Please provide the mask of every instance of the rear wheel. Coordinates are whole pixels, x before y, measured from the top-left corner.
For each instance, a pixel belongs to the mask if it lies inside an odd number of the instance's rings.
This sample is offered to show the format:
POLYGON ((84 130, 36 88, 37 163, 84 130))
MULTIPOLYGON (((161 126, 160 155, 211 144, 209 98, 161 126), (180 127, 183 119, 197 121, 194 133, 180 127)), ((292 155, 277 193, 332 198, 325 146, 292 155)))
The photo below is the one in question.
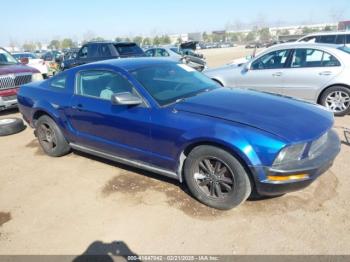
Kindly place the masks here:
POLYGON ((342 86, 335 86, 328 88, 322 95, 321 100, 321 104, 330 110, 337 116, 342 116, 346 115, 350 113, 350 89, 346 87, 342 86))
POLYGON ((213 146, 199 146, 192 150, 187 159, 186 158, 184 173, 186 183, 193 196, 203 203, 211 207, 224 210, 233 208, 244 202, 249 196, 251 192, 251 184, 247 173, 239 161, 231 154, 224 150, 213 146))
POLYGON ((44 115, 39 118, 36 124, 36 133, 40 144, 45 153, 53 157, 59 157, 65 155, 70 152, 70 147, 56 123, 48 116, 44 115))

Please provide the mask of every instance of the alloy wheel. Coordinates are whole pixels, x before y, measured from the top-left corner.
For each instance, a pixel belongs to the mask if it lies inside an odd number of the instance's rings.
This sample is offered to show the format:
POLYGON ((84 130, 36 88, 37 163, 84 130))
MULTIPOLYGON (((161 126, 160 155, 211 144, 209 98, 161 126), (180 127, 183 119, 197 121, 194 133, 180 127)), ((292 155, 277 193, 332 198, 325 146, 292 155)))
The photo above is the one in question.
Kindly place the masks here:
POLYGON ((198 161, 198 162, 194 176, 197 185, 203 193, 205 193, 209 198, 216 199, 220 199, 224 198, 230 194, 234 189, 234 175, 231 169, 223 161, 213 157, 207 157, 198 161))
POLYGON ((349 108, 350 104, 350 98, 349 94, 343 91, 333 91, 335 92, 331 92, 326 98, 325 102, 325 106, 333 112, 338 113, 342 112, 349 108))
POLYGON ((44 122, 45 123, 41 123, 39 127, 37 128, 37 132, 38 138, 45 150, 46 151, 53 151, 57 146, 57 139, 54 130, 52 129, 48 123, 44 122))

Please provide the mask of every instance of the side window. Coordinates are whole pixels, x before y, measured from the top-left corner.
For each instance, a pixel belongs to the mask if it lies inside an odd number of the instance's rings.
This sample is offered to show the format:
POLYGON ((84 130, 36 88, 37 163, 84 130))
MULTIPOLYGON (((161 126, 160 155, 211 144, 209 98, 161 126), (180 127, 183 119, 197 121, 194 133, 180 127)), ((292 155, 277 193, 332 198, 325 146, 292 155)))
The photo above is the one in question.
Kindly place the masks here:
POLYGON ((88 52, 88 48, 89 47, 85 46, 79 51, 78 57, 81 58, 87 58, 88 52))
POLYGON ((317 38, 316 36, 308 36, 310 37, 305 37, 300 40, 300 42, 302 42, 315 43, 317 38))
POLYGON ((317 41, 317 42, 321 43, 324 43, 335 44, 336 40, 336 35, 323 35, 322 37, 321 35, 317 41))
POLYGON ((346 35, 337 35, 336 42, 336 44, 345 44, 346 42, 345 43, 346 39, 346 35))
POLYGON ((109 46, 105 44, 104 44, 100 46, 100 56, 103 57, 109 57, 113 55, 111 54, 109 46))
POLYGON ((89 44, 88 47, 88 57, 99 57, 99 45, 97 44, 89 44))
POLYGON ((251 67, 253 70, 272 69, 284 68, 286 64, 289 52, 289 50, 278 50, 280 51, 275 51, 267 54, 258 59, 253 62, 251 67))
POLYGON ((66 87, 66 75, 60 75, 58 76, 57 76, 53 78, 52 79, 49 86, 50 86, 50 88, 58 90, 64 90, 66 87))
POLYGON ((158 57, 164 57, 169 56, 169 54, 165 49, 159 48, 155 50, 157 51, 156 52, 155 56, 158 57))
POLYGON ((108 100, 110 100, 112 95, 115 93, 129 92, 133 92, 133 88, 130 82, 122 76, 120 74, 108 71, 100 70, 91 70, 89 71, 80 72, 77 77, 77 84, 76 93, 80 95, 98 98, 108 100))
POLYGON ((319 50, 313 49, 296 49, 293 55, 291 67, 294 68, 318 67, 339 66, 340 66, 340 62, 333 56, 325 52, 319 50))
POLYGON ((323 68, 324 67, 328 67, 341 66, 340 62, 333 56, 331 54, 324 52, 322 63, 323 68))
POLYGON ((149 49, 151 50, 148 50, 145 52, 146 56, 151 57, 155 56, 154 55, 154 49, 149 49))

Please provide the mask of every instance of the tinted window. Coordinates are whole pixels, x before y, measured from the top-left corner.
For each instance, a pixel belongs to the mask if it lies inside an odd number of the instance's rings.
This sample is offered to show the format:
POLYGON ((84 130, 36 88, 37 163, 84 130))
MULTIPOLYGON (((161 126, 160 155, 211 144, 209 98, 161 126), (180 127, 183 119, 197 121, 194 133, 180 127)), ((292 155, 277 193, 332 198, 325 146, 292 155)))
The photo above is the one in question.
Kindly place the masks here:
POLYGON ((346 35, 342 34, 343 35, 338 35, 336 40, 336 44, 349 44, 350 42, 350 34, 346 35))
POLYGON ((17 60, 6 51, 4 49, 0 49, 0 64, 14 64, 18 63, 17 60))
POLYGON ((132 92, 132 86, 129 81, 122 76, 116 73, 107 71, 97 70, 88 71, 80 72, 78 76, 77 84, 77 88, 76 92, 81 95, 98 98, 109 100, 111 99, 112 94, 116 93, 127 92, 132 92))
POLYGON ((165 49, 159 48, 157 50, 156 48, 155 56, 158 57, 162 57, 169 56, 169 54, 165 49))
POLYGON ((92 44, 88 45, 88 57, 97 57, 101 56, 99 54, 99 45, 97 44, 92 44))
POLYGON ((289 52, 289 50, 281 50, 279 51, 275 51, 267 54, 258 59, 253 62, 251 67, 253 70, 266 69, 271 69, 284 68, 286 64, 289 52))
POLYGON ((333 56, 325 52, 319 50, 313 49, 296 49, 293 55, 291 67, 294 68, 316 67, 329 66, 340 66, 340 64, 338 60, 333 56))
POLYGON ((114 45, 117 51, 121 56, 128 55, 140 55, 144 54, 141 48, 137 45, 133 43, 128 44, 124 44, 120 43, 114 45))
POLYGON ((153 57, 154 55, 154 49, 149 49, 151 50, 148 50, 145 52, 146 56, 153 57))
POLYGON ((79 51, 78 57, 79 55, 79 58, 87 58, 88 52, 88 48, 89 47, 85 46, 79 51))
POLYGON ((108 45, 101 45, 100 48, 100 56, 105 57, 109 57, 113 55, 111 53, 108 45))
POLYGON ((336 40, 336 35, 322 35, 324 36, 320 36, 317 40, 317 42, 322 43, 326 43, 335 44, 336 40))
POLYGON ((161 106, 175 102, 179 99, 181 99, 197 95, 197 94, 219 88, 218 84, 209 78, 190 67, 184 64, 166 63, 154 65, 132 71, 132 75, 138 80, 149 93, 161 106))
POLYGON ((308 36, 310 37, 305 37, 300 40, 300 42, 304 42, 315 43, 317 38, 317 36, 308 36))
POLYGON ((64 75, 59 75, 61 76, 57 76, 52 79, 50 85, 51 88, 61 90, 66 88, 66 76, 64 75))

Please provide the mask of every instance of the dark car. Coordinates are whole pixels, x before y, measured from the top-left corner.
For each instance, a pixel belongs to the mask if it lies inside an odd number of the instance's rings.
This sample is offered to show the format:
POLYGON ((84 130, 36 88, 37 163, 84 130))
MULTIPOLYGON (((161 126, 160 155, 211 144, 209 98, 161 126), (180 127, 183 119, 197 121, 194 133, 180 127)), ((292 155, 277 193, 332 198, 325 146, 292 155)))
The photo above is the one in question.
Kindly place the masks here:
POLYGON ((74 149, 164 175, 186 183, 191 193, 200 201, 210 206, 221 209, 228 209, 236 206, 245 201, 253 191, 263 195, 279 195, 306 187, 331 166, 340 149, 340 141, 332 126, 334 121, 333 114, 325 109, 313 104, 260 92, 223 88, 215 82, 187 65, 170 60, 151 58, 135 58, 133 59, 118 59, 89 64, 68 70, 44 82, 25 85, 20 90, 18 97, 21 112, 25 120, 34 128, 40 144, 47 154, 55 157, 62 156, 74 149))
POLYGON ((40 72, 33 68, 20 63, 8 52, 4 49, 0 48, 0 111, 3 110, 15 107, 17 107, 17 96, 16 96, 19 86, 30 82, 33 80, 41 80, 42 76, 40 72))
POLYGON ((98 61, 118 58, 137 57, 141 57, 146 56, 144 52, 136 43, 128 42, 112 42, 102 41, 100 42, 90 42, 82 46, 75 57, 71 59, 64 60, 61 65, 61 69, 65 70, 76 66, 98 61))

